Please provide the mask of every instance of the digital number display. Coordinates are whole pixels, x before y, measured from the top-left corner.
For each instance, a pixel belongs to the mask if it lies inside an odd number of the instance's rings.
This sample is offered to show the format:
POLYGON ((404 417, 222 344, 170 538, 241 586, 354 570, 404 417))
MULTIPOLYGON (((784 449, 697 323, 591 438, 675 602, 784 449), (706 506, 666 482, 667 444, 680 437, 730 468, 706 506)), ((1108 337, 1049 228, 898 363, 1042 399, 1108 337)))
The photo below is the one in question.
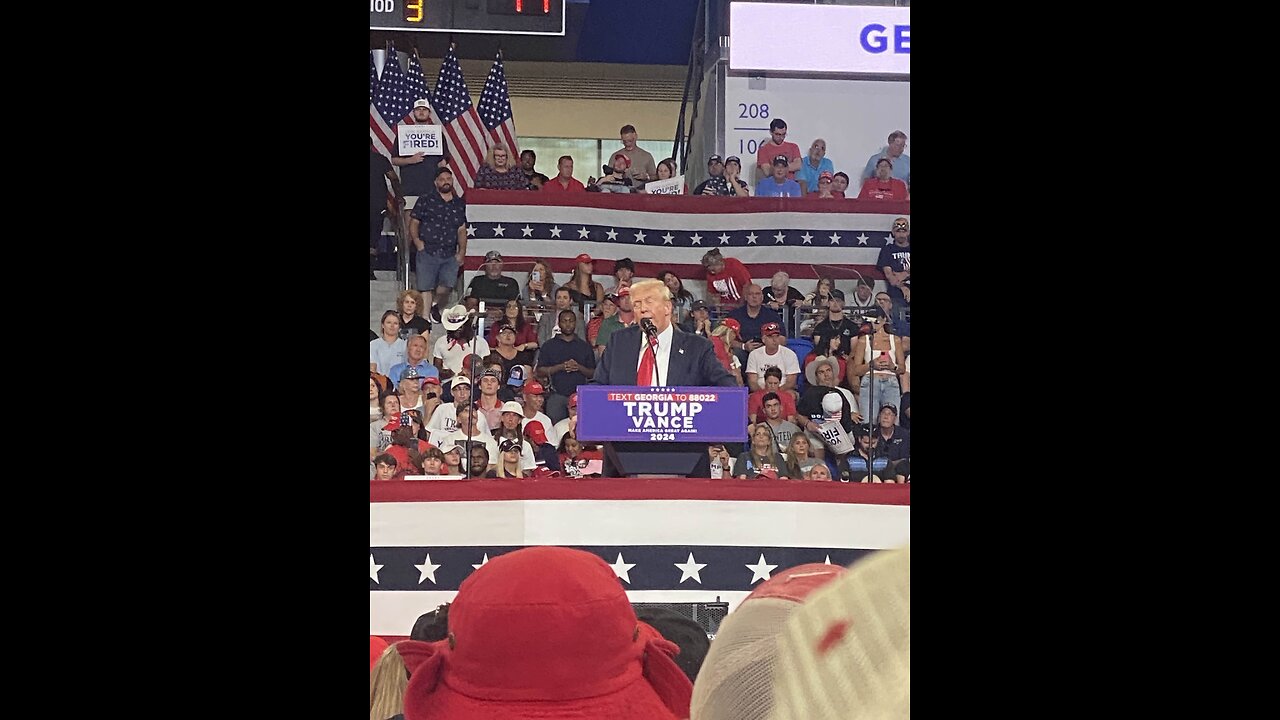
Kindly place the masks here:
POLYGON ((425 32, 548 35, 565 36, 565 0, 370 0, 370 30, 420 31, 425 32))

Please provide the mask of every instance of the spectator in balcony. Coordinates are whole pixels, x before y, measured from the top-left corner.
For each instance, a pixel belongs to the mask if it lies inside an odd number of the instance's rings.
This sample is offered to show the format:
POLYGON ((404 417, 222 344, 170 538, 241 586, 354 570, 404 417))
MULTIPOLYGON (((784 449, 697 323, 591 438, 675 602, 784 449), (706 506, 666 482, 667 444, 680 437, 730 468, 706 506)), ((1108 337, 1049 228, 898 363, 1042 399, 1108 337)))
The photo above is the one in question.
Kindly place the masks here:
POLYGON ((622 258, 615 261, 613 272, 614 283, 610 288, 605 291, 605 295, 612 294, 616 294, 618 290, 624 287, 630 287, 635 274, 635 266, 633 261, 629 258, 622 258))
POLYGON ((710 337, 717 358, 734 379, 737 386, 743 386, 741 372, 742 364, 736 353, 731 349, 739 339, 740 324, 736 319, 726 318, 714 328, 710 337))
POLYGON ((570 416, 568 408, 569 398, 575 394, 579 386, 595 376, 596 356, 591 344, 577 336, 577 316, 570 308, 558 312, 559 334, 543 346, 538 358, 537 375, 550 390, 546 399, 547 413, 555 422, 570 416))
POLYGON ((435 191, 420 196, 411 213, 409 233, 416 249, 416 286, 419 291, 425 293, 434 291, 434 305, 438 314, 457 282, 458 271, 466 256, 467 240, 466 200, 454 194, 454 178, 451 170, 445 166, 435 170, 435 191))
MULTIPOLYGON (((763 396, 762 407, 764 418, 756 422, 768 424, 777 443, 779 451, 787 447, 793 435, 803 433, 799 427, 792 422, 785 416, 782 401, 782 396, 790 396, 789 392, 780 394, 774 391, 767 391, 763 396)), ((748 431, 750 435, 753 427, 749 425, 748 431)), ((800 477, 797 475, 789 475, 789 477, 800 477)))
POLYGON ((893 222, 891 230, 894 242, 881 249, 876 265, 882 272, 888 286, 887 291, 893 303, 894 314, 890 316, 893 325, 899 326, 905 323, 905 310, 910 304, 911 263, 910 248, 910 221, 905 217, 897 217, 893 222))
POLYGON ((832 175, 835 171, 832 161, 826 157, 827 145, 825 139, 817 138, 811 144, 807 157, 802 160, 801 167, 794 173, 794 178, 802 184, 802 189, 811 194, 818 190, 819 181, 823 171, 832 175))
POLYGON ((525 178, 527 183, 532 183, 534 177, 541 174, 535 168, 537 156, 534 150, 526 149, 520 152, 520 169, 525 178))
POLYGON ((439 445, 439 448, 444 456, 445 461, 440 474, 451 476, 465 476, 465 471, 462 461, 463 448, 451 442, 439 445))
POLYGON ((779 156, 783 157, 786 170, 785 175, 787 179, 794 179, 797 171, 801 169, 802 155, 798 144, 785 141, 788 129, 787 124, 780 118, 774 118, 770 124, 770 139, 761 143, 757 152, 757 166, 763 179, 767 179, 774 172, 773 167, 779 156))
MULTIPOLYGON (((678 176, 676 161, 672 158, 667 158, 657 163, 657 174, 656 181, 668 180, 678 176)), ((687 183, 681 186, 680 192, 673 194, 689 195, 687 183)), ((645 193, 649 192, 647 188, 648 182, 643 186, 638 187, 637 192, 641 193, 645 193)))
POLYGON ((741 178, 742 167, 740 159, 736 156, 731 156, 726 159, 724 172, 728 187, 732 190, 732 195, 736 197, 751 197, 753 193, 752 186, 741 178))
MULTIPOLYGON (((888 332, 903 338, 905 350, 910 351, 910 326, 905 311, 900 310, 887 292, 880 292, 875 295, 875 300, 882 313, 889 319, 888 332), (894 319, 901 318, 901 320, 894 319)), ((904 295, 909 298, 909 287, 904 287, 904 295)))
POLYGON ((863 422, 863 415, 858 412, 858 399, 848 390, 837 386, 839 365, 836 359, 823 356, 819 356, 805 368, 808 383, 797 404, 796 424, 807 431, 815 457, 822 457, 824 453, 824 445, 819 433, 819 428, 826 419, 826 413, 822 406, 822 399, 831 392, 839 393, 842 403, 841 414, 842 418, 848 418, 855 422, 863 422))
POLYGON ((740 344, 732 349, 738 356, 740 363, 745 367, 750 353, 763 346, 761 329, 764 325, 770 323, 782 324, 782 318, 779 313, 763 305, 763 292, 760 286, 749 282, 743 290, 744 305, 733 310, 728 316, 738 321, 740 344))
POLYGON ((404 362, 406 353, 406 342, 399 334, 400 324, 399 313, 395 310, 388 310, 382 314, 381 323, 382 335, 376 339, 370 341, 370 369, 384 375, 389 375, 392 366, 404 362))
POLYGON ((801 371, 799 360, 794 351, 784 345, 786 339, 782 332, 781 324, 776 321, 762 324, 761 331, 763 346, 750 352, 746 366, 746 378, 748 388, 753 391, 764 387, 763 374, 767 368, 776 367, 781 369, 783 376, 780 392, 795 391, 798 376, 801 371))
MULTIPOLYGON (((573 304, 580 305, 586 302, 599 303, 605 296, 603 286, 592 279, 593 271, 593 259, 587 253, 581 253, 576 258, 575 268, 569 280, 563 287, 569 290, 573 304)), ((550 325, 556 324, 553 318, 550 325)))
POLYGON ((603 453, 598 446, 591 444, 584 445, 574 436, 570 434, 564 434, 560 442, 559 457, 565 475, 572 477, 600 477, 603 458, 603 453))
POLYGON ((420 410, 423 406, 423 398, 421 392, 423 377, 419 376, 417 368, 408 368, 402 373, 397 389, 401 399, 401 405, 402 411, 415 408, 420 410))
POLYGON ((773 173, 758 182, 755 195, 759 197, 802 197, 802 192, 799 184, 795 180, 787 178, 787 157, 779 154, 772 162, 773 173))
MULTIPOLYGON (((447 434, 458 430, 459 426, 457 419, 458 410, 471 407, 472 403, 472 394, 470 380, 465 375, 461 374, 454 377, 452 381, 452 392, 453 400, 452 404, 442 404, 427 422, 426 429, 430 434, 431 442, 440 447, 443 437, 447 434)), ((482 415, 479 419, 480 429, 484 432, 491 432, 486 419, 482 415)))
POLYGON ((554 303, 554 296, 557 286, 555 282, 554 274, 548 261, 544 259, 537 259, 533 263, 526 279, 525 289, 522 296, 525 301, 533 305, 545 307, 554 303))
POLYGON ((570 192, 574 193, 585 192, 585 186, 573 177, 574 163, 571 155, 560 156, 558 163, 558 175, 542 186, 541 192, 570 192))
POLYGON ((382 411, 381 406, 381 399, 382 393, 378 384, 371 375, 370 382, 370 395, 369 400, 370 412, 369 421, 372 422, 381 416, 382 411))
POLYGON ((859 179, 864 181, 875 176, 878 161, 882 158, 887 158, 892 162, 891 176, 904 182, 909 192, 910 185, 910 157, 904 151, 906 146, 907 136, 903 131, 896 130, 888 136, 888 144, 877 153, 872 155, 867 162, 859 179))
POLYGON ((782 381, 782 369, 775 366, 767 368, 764 372, 764 387, 760 389, 752 389, 748 397, 748 422, 753 423, 764 419, 762 408, 765 394, 776 393, 781 401, 781 417, 793 422, 797 413, 795 393, 781 391, 782 381))
POLYGON ((877 441, 884 449, 883 451, 890 461, 890 470, 894 470, 897 463, 910 459, 910 431, 897 424, 897 405, 889 403, 881 404, 881 408, 878 416, 877 441))
POLYGON ((528 184, 528 180, 522 171, 511 164, 508 148, 503 143, 496 143, 488 149, 484 162, 476 173, 474 187, 486 189, 505 190, 525 190, 528 184))
POLYGON ((424 335, 412 335, 406 342, 406 356, 405 361, 392 366, 389 371, 388 376, 392 382, 398 384, 405 371, 409 368, 415 368, 420 379, 439 376, 439 370, 427 360, 428 350, 428 338, 424 335))
POLYGON ((425 307, 421 293, 413 288, 399 291, 396 302, 396 308, 400 313, 401 326, 400 333, 401 337, 407 340, 413 335, 429 335, 431 325, 422 314, 425 307))
POLYGON ((527 186, 527 190, 540 191, 550 179, 542 173, 536 173, 531 177, 527 186))
POLYGON ((607 295, 603 301, 596 306, 596 312, 587 325, 586 334, 586 341, 594 348, 600 327, 606 318, 614 316, 617 312, 618 308, 614 300, 607 295))
POLYGON ((550 427, 543 415, 542 419, 526 421, 524 425, 524 434, 533 449, 533 455, 535 462, 535 471, 543 469, 549 471, 560 472, 562 468, 557 450, 558 438, 549 437, 545 428, 550 427))
MULTIPOLYGON (((559 321, 559 313, 564 310, 572 310, 577 320, 577 327, 584 327, 580 312, 576 306, 572 295, 573 291, 570 284, 557 289, 554 296, 554 309, 544 312, 538 324, 537 338, 539 347, 543 347, 560 332, 559 321)), ((598 287, 597 283, 591 282, 594 286, 598 287)))
POLYGON ((837 172, 833 174, 832 185, 832 194, 842 198, 846 197, 850 180, 849 176, 843 172, 837 172))
POLYGON ((775 475, 785 467, 785 463, 778 451, 778 445, 768 424, 760 422, 754 426, 750 435, 750 445, 737 459, 734 465, 735 476, 739 479, 756 479, 764 470, 773 470, 775 475))
MULTIPOLYGON (((497 323, 497 344, 494 348, 494 352, 501 360, 503 378, 508 379, 512 377, 513 370, 518 367, 522 368, 519 373, 519 379, 530 378, 537 348, 536 344, 532 349, 523 350, 518 348, 516 344, 517 337, 515 327, 509 322, 504 320, 497 323)), ((525 326, 531 329, 530 325, 525 326)))
POLYGON ((554 434, 554 423, 543 411, 545 407, 547 394, 544 386, 539 382, 535 380, 524 384, 521 401, 523 410, 522 427, 527 427, 532 422, 538 422, 550 438, 550 442, 554 445, 559 443, 559 437, 554 434))
POLYGON ((561 438, 560 448, 563 453, 563 442, 565 437, 572 436, 576 437, 576 433, 578 414, 578 395, 576 392, 569 396, 567 404, 568 412, 568 416, 554 424, 552 430, 555 435, 561 438))
MULTIPOLYGON (((498 456, 496 441, 489 431, 480 431, 477 419, 480 413, 469 407, 462 407, 457 409, 457 419, 458 427, 455 431, 438 436, 439 440, 436 444, 443 449, 450 443, 465 448, 469 438, 474 445, 478 444, 487 447, 489 458, 498 456)), ((494 428, 500 426, 500 419, 493 424, 494 428)))
POLYGON ((855 450, 845 458, 842 473, 847 470, 850 482, 867 483, 895 482, 884 446, 878 442, 880 432, 869 433, 865 426, 859 424, 854 427, 851 433, 855 440, 855 450))
POLYGON ((843 363, 849 356, 852 342, 860 335, 861 321, 848 318, 844 311, 844 293, 836 288, 828 302, 826 315, 814 325, 812 337, 814 353, 842 359, 842 368, 839 377, 844 377, 843 363))
POLYGON ((392 480, 397 472, 398 466, 398 462, 395 457, 387 453, 380 453, 373 460, 375 467, 375 475, 374 480, 383 481, 387 481, 392 480))
POLYGON ((635 182, 628 172, 630 160, 624 153, 616 153, 611 159, 608 171, 600 179, 589 178, 588 189, 595 191, 625 194, 635 192, 635 182))
POLYGON ((623 154, 627 161, 625 172, 628 178, 635 182, 646 182, 657 178, 657 170, 654 158, 650 153, 637 146, 637 131, 633 125, 628 124, 620 127, 620 139, 624 147, 613 155, 623 154))
POLYGON ((880 158, 876 164, 876 172, 875 176, 864 181, 857 199, 890 200, 909 200, 909 193, 905 182, 891 176, 893 164, 889 158, 880 158))
POLYGON ((705 300, 697 299, 690 304, 690 308, 687 318, 678 326, 684 331, 710 338, 714 327, 710 317, 709 308, 705 300))
POLYGON ((604 320, 597 335, 594 347, 597 353, 602 353, 607 346, 610 338, 615 331, 636 325, 638 321, 635 314, 629 287, 624 287, 608 295, 618 307, 618 313, 604 320))
POLYGON ((820 276, 812 293, 807 294, 799 306, 798 318, 803 318, 795 334, 799 336, 808 336, 812 334, 813 327, 827 314, 827 306, 830 300, 832 291, 835 287, 834 279, 829 276, 820 276))
POLYGON ((845 194, 833 192, 832 187, 832 183, 833 175, 828 171, 823 171, 819 176, 817 184, 817 189, 808 193, 807 197, 813 198, 826 199, 843 198, 845 194))
MULTIPOLYGON (((390 163, 399 168, 400 179, 404 184, 405 194, 409 196, 423 196, 433 192, 432 181, 438 168, 447 166, 449 155, 446 146, 441 156, 427 156, 420 152, 407 155, 400 155, 398 141, 391 144, 392 156, 390 163)), ((426 99, 417 99, 411 111, 411 116, 416 124, 430 124, 430 102, 426 99)), ((396 128, 397 134, 401 126, 398 122, 396 128)))
POLYGON ((422 474, 430 476, 445 475, 446 467, 446 460, 444 455, 438 448, 430 447, 421 455, 422 470, 422 474))
POLYGON ((529 476, 529 472, 521 469, 521 442, 503 438, 499 443, 499 461, 495 464, 494 469, 486 472, 485 478, 521 478, 529 476))
POLYGON ((393 430, 397 427, 401 410, 399 398, 396 394, 386 394, 381 401, 381 412, 380 417, 370 423, 371 459, 391 444, 393 430), (393 427, 392 423, 393 419, 395 423, 393 427))
POLYGON ((763 288, 763 295, 766 306, 777 312, 789 322, 786 327, 793 328, 794 314, 795 309, 804 299, 804 295, 789 284, 790 278, 789 274, 784 271, 778 271, 772 276, 770 285, 763 288))
POLYGON ((673 321, 680 325, 687 318, 695 299, 691 292, 685 289, 681 279, 672 270, 662 270, 657 274, 657 278, 666 284, 672 295, 673 313, 673 321))
MULTIPOLYGON (((502 409, 504 402, 498 395, 503 382, 502 371, 498 369, 486 369, 478 381, 480 392, 475 404, 478 416, 484 417, 489 428, 496 428, 500 426, 502 409)), ((495 451, 491 456, 497 456, 495 451)))
POLYGON ((370 243, 369 247, 370 257, 369 280, 376 279, 373 268, 374 260, 377 254, 384 221, 385 213, 392 212, 397 223, 399 213, 405 205, 405 201, 399 178, 386 157, 373 148, 372 140, 370 140, 371 159, 370 164, 370 243), (388 199, 387 182, 390 181, 395 199, 388 199))
POLYGON ((846 298, 846 308, 857 311, 862 311, 877 307, 874 298, 874 279, 859 275, 855 283, 854 293, 846 298))
POLYGON ((786 476, 794 478, 814 479, 806 476, 813 467, 820 466, 827 471, 826 480, 832 480, 824 462, 811 456, 811 446, 808 436, 803 432, 797 432, 790 437, 786 447, 786 476))
POLYGON ((823 481, 828 482, 833 481, 830 469, 826 463, 821 461, 817 461, 810 466, 808 471, 804 474, 803 479, 809 481, 823 481))
POLYGON ((488 340, 491 346, 496 348, 499 344, 498 339, 499 328, 505 325, 510 325, 514 332, 514 344, 516 352, 535 352, 539 346, 537 338, 538 331, 534 323, 530 322, 524 310, 523 303, 518 299, 507 300, 504 305, 502 315, 492 326, 488 340))
POLYGON ((422 400, 421 410, 424 429, 419 435, 421 438, 429 440, 429 434, 424 427, 434 416, 435 412, 442 403, 442 387, 438 377, 428 377, 423 380, 421 388, 422 400))
POLYGON ((471 353, 485 357, 492 351, 485 338, 476 338, 474 322, 464 305, 458 304, 445 311, 441 321, 447 334, 438 339, 433 349, 432 358, 442 380, 450 378, 461 371, 463 358, 471 353))
POLYGON ((520 295, 519 282, 513 278, 503 275, 503 259, 501 253, 496 250, 491 250, 486 255, 483 267, 484 274, 473 277, 467 288, 467 294, 490 303, 497 301, 517 299, 520 295))
POLYGON ((467 478, 484 478, 493 467, 491 458, 496 458, 498 454, 490 452, 489 446, 483 444, 473 443, 470 447, 470 456, 468 464, 467 478))
POLYGON ((713 248, 702 255, 701 262, 706 272, 706 283, 711 304, 718 307, 723 304, 736 305, 743 300, 742 292, 751 281, 751 274, 742 262, 733 257, 727 258, 723 257, 719 248, 713 248))
POLYGON ((905 371, 904 348, 898 337, 888 331, 886 317, 880 316, 872 325, 873 334, 860 336, 852 346, 851 353, 852 361, 848 373, 850 386, 858 385, 860 402, 878 408, 888 404, 897 407, 900 402, 901 390, 898 376, 905 371), (874 380, 874 390, 870 387, 874 380))
POLYGON ((708 178, 694 188, 694 195, 725 196, 734 194, 725 176, 725 167, 722 156, 713 153, 708 159, 708 178))

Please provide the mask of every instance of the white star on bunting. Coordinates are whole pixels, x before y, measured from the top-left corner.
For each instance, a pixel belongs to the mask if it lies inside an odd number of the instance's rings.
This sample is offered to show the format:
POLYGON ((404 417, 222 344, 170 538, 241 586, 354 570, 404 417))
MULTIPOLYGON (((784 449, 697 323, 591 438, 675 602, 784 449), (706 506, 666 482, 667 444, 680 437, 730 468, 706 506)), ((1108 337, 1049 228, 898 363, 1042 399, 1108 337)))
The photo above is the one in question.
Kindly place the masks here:
POLYGON ((831 244, 839 244, 839 240, 843 237, 837 233, 833 233, 829 238, 831 240, 831 244))
POLYGON ((643 244, 646 236, 642 231, 638 231, 634 236, 636 241, 643 244))
POLYGON ((379 583, 378 573, 384 566, 375 563, 373 555, 370 553, 370 577, 374 582, 379 583))
POLYGON ((893 239, 892 235, 887 235, 885 241, 885 245, 888 245, 893 244, 893 239))
POLYGON ((521 229, 522 231, 523 237, 532 237, 533 228, 527 225, 521 229))
POLYGON ((505 237, 504 235, 505 229, 503 225, 499 224, 494 227, 493 232, 495 236, 501 237, 505 237))
POLYGON ((661 237, 664 239, 664 245, 669 245, 673 244, 674 236, 669 232, 661 237))
POLYGON ((615 229, 611 228, 606 234, 611 241, 616 239, 618 234, 615 229))
POLYGON ((560 234, 562 231, 557 225, 550 229, 551 237, 560 238, 560 234))
POLYGON ((578 232, 580 236, 580 239, 585 239, 589 237, 590 232, 583 226, 578 232))
POLYGON ((441 565, 432 563, 429 553, 427 554, 424 563, 420 565, 413 566, 420 571, 420 575, 419 584, 428 579, 434 584, 437 582, 435 576, 435 572, 441 565))
POLYGON ((702 237, 700 234, 696 234, 691 237, 691 241, 692 239, 693 244, 700 244, 702 237))
POLYGON ((467 225, 467 233, 468 237, 475 237, 475 227, 471 225, 467 225))
POLYGON ((482 560, 481 564, 473 564, 472 567, 477 570, 488 562, 489 560, 487 553, 485 553, 482 560))
POLYGON ((753 232, 746 236, 749 244, 754 244, 758 236, 753 232))
POLYGON ((629 584, 629 570, 635 566, 635 564, 626 564, 620 552, 616 562, 610 565, 616 576, 629 584))
POLYGON ((867 245, 868 236, 865 235, 865 233, 861 233, 856 239, 858 240, 860 245, 867 245))
POLYGON ((803 240, 804 244, 810 244, 813 236, 807 232, 801 236, 803 240))
POLYGON ((832 564, 830 560, 829 554, 827 554, 825 559, 824 564, 828 565, 832 564))
POLYGON ((776 244, 780 244, 784 243, 785 239, 785 234, 780 231, 774 236, 776 244))
POLYGON ((745 566, 753 572, 753 576, 750 584, 753 584, 759 580, 769 580, 771 577, 771 571, 779 566, 768 564, 762 553, 757 564, 753 565, 749 564, 745 566))
POLYGON ((722 241, 720 242, 723 244, 728 242, 730 238, 731 237, 727 234, 723 234, 719 236, 718 235, 718 239, 722 241))
POLYGON ((682 583, 686 580, 692 578, 701 585, 700 574, 701 569, 706 567, 706 564, 700 564, 696 562, 691 552, 690 552, 686 563, 676 563, 675 566, 681 570, 682 574, 681 578, 679 582, 682 583))

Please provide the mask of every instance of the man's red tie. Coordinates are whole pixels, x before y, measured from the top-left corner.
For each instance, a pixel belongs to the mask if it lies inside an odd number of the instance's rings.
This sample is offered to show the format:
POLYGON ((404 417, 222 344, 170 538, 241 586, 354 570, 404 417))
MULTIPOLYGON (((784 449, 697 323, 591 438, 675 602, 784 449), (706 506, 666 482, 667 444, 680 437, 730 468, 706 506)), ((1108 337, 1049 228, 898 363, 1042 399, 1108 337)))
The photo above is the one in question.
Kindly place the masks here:
POLYGON ((656 366, 656 358, 655 351, 656 341, 651 340, 647 345, 641 359, 637 373, 637 386, 652 386, 653 382, 653 377, 656 366))

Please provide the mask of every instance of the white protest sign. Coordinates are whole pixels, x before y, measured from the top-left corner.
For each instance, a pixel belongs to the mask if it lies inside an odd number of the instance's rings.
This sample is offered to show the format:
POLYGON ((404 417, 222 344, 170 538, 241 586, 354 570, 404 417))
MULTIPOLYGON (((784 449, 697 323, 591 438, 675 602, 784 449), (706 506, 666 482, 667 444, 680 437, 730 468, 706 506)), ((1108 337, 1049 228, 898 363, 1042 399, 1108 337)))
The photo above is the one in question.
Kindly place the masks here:
POLYGON ((684 182, 684 176, 683 175, 665 180, 651 181, 645 185, 645 192, 649 194, 664 194, 681 195, 684 182))
POLYGON ((420 153, 427 155, 443 155, 442 127, 434 124, 402 124, 397 127, 399 153, 402 157, 420 153))

